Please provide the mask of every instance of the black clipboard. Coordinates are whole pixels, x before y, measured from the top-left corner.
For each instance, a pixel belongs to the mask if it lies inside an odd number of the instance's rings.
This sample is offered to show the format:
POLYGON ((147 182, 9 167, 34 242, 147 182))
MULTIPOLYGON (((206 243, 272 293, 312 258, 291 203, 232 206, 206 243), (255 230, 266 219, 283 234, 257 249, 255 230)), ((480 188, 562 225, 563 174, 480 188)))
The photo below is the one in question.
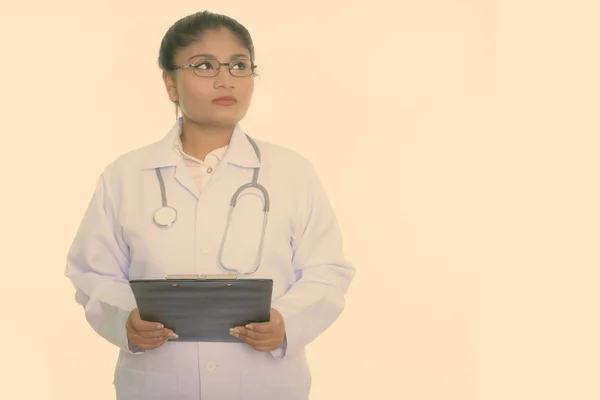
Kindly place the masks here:
POLYGON ((162 323, 165 327, 174 331, 179 337, 169 341, 222 342, 241 342, 241 340, 229 334, 229 329, 238 326, 243 326, 252 322, 268 322, 270 318, 273 284, 273 279, 240 278, 233 275, 172 275, 162 279, 134 279, 129 282, 142 320, 162 323))

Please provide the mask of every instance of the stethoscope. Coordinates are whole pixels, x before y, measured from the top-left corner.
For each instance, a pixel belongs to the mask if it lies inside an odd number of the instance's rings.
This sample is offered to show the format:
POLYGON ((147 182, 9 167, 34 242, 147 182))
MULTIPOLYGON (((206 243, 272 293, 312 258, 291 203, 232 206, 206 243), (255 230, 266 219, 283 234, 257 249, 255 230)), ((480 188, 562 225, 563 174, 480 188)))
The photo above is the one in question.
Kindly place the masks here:
MULTIPOLYGON (((269 196, 266 188, 257 182, 260 170, 260 166, 254 168, 253 178, 252 181, 244 185, 240 186, 232 196, 230 203, 230 209, 228 214, 226 227, 220 245, 218 253, 218 260, 222 268, 227 271, 241 275, 250 275, 256 272, 260 266, 267 223, 267 217, 270 206, 269 196), (251 272, 241 272, 235 269, 226 267, 222 261, 223 251, 230 225, 232 215, 240 194, 245 190, 251 188, 256 188, 262 192, 264 201, 263 214, 264 212, 263 224, 256 266, 251 272)), ((164 181, 161 173, 160 168, 155 168, 156 173, 160 187, 162 200, 162 207, 156 211, 153 218, 155 223, 160 226, 165 228, 170 227, 176 222, 178 214, 176 209, 168 205, 164 181)), ((248 140, 254 149, 259 162, 261 161, 260 151, 257 145, 251 137, 246 134, 248 140)))

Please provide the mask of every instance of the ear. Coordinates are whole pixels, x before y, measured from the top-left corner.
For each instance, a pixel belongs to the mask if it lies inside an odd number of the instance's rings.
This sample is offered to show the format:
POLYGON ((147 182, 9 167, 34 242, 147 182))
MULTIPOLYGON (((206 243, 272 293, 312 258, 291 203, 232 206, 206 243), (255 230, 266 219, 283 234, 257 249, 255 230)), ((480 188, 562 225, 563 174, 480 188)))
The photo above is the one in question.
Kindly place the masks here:
POLYGON ((171 73, 167 71, 163 71, 162 75, 169 98, 172 102, 176 102, 179 100, 177 90, 175 77, 171 73))

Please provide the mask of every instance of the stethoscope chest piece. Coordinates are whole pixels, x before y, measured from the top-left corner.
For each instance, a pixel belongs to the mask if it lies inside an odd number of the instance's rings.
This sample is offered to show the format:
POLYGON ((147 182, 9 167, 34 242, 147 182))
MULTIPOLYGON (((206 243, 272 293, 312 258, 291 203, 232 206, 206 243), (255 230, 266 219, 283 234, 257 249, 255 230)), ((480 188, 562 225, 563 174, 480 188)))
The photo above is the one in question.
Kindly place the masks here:
POLYGON ((159 225, 165 227, 169 227, 176 221, 177 217, 177 211, 173 208, 169 206, 162 206, 154 215, 154 222, 159 225))

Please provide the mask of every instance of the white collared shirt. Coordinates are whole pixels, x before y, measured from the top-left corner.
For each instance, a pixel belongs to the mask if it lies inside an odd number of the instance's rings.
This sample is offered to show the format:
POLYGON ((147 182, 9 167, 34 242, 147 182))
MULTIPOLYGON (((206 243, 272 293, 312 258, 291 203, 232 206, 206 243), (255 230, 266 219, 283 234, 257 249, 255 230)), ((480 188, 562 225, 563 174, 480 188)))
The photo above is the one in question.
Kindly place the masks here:
POLYGON ((190 155, 184 152, 181 136, 177 135, 174 147, 183 158, 193 180, 197 184, 199 195, 203 191, 217 167, 223 158, 227 150, 228 146, 225 146, 214 150, 207 154, 204 161, 190 155))

